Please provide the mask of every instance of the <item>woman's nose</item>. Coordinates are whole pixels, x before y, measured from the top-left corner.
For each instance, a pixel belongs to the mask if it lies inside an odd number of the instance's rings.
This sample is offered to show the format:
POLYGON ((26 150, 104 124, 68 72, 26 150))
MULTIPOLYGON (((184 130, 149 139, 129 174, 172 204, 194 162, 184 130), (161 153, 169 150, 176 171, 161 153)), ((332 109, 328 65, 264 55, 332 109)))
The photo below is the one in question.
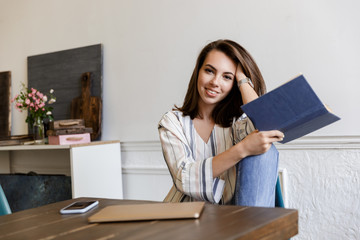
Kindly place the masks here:
POLYGON ((214 76, 211 80, 210 82, 215 85, 219 85, 218 84, 221 76, 214 75, 214 76))

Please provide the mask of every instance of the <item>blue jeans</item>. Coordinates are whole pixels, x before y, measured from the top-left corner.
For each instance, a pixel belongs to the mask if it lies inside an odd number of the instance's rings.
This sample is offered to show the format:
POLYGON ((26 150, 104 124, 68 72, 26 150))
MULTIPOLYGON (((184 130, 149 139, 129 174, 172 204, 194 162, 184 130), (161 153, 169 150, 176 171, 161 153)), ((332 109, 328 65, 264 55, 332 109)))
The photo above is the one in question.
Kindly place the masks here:
POLYGON ((273 144, 270 149, 266 153, 247 157, 240 161, 237 165, 236 184, 234 198, 234 204, 244 206, 273 207, 275 206, 275 189, 278 173, 278 159, 279 153, 273 144))

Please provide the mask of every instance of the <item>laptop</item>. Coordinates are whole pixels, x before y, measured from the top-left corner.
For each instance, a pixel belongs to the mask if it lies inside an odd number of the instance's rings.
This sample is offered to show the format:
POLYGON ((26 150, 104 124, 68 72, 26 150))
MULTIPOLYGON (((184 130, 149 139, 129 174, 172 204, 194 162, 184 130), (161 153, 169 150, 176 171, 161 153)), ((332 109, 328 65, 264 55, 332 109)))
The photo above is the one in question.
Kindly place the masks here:
POLYGON ((116 205, 108 206, 102 209, 88 218, 88 222, 92 223, 105 222, 111 222, 134 221, 154 220, 171 219, 195 219, 199 218, 203 210, 205 202, 184 202, 180 203, 157 203, 135 204, 116 205))

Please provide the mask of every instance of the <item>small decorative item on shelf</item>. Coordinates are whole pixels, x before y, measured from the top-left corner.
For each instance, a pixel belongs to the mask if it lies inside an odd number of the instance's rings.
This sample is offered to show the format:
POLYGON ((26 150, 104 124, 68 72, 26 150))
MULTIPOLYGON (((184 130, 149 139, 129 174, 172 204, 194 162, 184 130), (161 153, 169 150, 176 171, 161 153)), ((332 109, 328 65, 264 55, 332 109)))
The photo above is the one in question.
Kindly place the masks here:
POLYGON ((49 143, 51 145, 66 145, 77 144, 90 143, 91 141, 90 135, 94 129, 85 127, 85 123, 84 119, 67 119, 54 121, 50 124, 50 130, 47 131, 49 143))
POLYGON ((33 126, 34 144, 45 144, 45 138, 44 119, 48 119, 51 121, 53 120, 52 111, 53 107, 49 106, 46 106, 46 104, 51 104, 57 101, 53 94, 55 90, 51 89, 49 93, 50 98, 48 102, 48 97, 36 89, 34 88, 28 89, 23 82, 22 85, 23 88, 19 94, 15 96, 12 100, 15 104, 15 108, 21 112, 24 110, 28 110, 28 115, 25 121, 31 126, 33 126))

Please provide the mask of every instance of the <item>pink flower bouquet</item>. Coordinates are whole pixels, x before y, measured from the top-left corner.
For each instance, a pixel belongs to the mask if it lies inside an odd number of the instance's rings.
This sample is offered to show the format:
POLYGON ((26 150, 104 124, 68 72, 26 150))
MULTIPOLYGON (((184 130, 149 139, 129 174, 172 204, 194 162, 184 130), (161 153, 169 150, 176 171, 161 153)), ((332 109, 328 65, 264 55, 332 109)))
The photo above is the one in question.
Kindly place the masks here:
POLYGON ((15 96, 12 100, 15 104, 15 108, 21 112, 24 110, 28 110, 28 116, 25 121, 32 126, 36 118, 40 118, 43 121, 46 117, 53 121, 52 113, 53 107, 49 106, 46 106, 46 104, 51 104, 57 101, 53 94, 54 90, 52 88, 49 92, 50 99, 48 101, 48 97, 36 89, 32 88, 30 89, 26 88, 23 83, 23 88, 20 93, 15 96))

